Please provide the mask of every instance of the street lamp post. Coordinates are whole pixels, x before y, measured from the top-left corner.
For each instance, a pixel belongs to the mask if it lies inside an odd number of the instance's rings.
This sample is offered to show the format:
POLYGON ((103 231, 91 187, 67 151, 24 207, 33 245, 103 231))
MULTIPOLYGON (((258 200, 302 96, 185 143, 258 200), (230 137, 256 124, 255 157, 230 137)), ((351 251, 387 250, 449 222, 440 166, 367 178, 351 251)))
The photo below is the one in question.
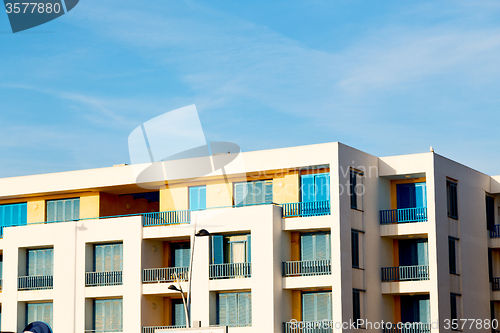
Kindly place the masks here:
POLYGON ((180 287, 180 283, 178 289, 175 285, 171 285, 167 288, 170 290, 176 291, 181 293, 181 296, 183 301, 185 313, 186 318, 186 322, 188 329, 190 326, 188 320, 188 313, 185 296, 181 286, 180 287))

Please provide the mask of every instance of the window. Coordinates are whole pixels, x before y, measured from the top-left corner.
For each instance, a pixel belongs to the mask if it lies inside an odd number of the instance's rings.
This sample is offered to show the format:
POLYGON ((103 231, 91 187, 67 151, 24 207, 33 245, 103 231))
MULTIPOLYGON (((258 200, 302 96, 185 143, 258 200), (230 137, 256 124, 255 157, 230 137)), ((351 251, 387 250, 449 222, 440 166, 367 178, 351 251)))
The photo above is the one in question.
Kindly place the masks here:
POLYGON ((489 280, 491 282, 493 282, 493 255, 492 251, 494 251, 490 248, 488 248, 488 262, 489 280))
POLYGON ((186 320, 184 304, 182 300, 183 299, 172 299, 172 325, 175 326, 186 326, 186 320))
POLYGON ((356 289, 353 289, 353 321, 355 324, 357 328, 358 326, 357 322, 360 318, 361 320, 361 291, 356 289))
POLYGON ((94 300, 94 330, 97 332, 123 332, 123 314, 122 299, 106 299, 104 300, 94 300))
POLYGON ((80 198, 72 198, 74 199, 55 200, 47 201, 47 213, 46 220, 50 222, 63 221, 78 220, 80 216, 79 209, 80 211, 80 198))
POLYGON ((360 266, 359 264, 360 260, 359 241, 359 232, 356 230, 351 230, 351 243, 352 263, 352 267, 357 268, 361 267, 360 266))
POLYGON ((118 271, 122 271, 123 267, 123 243, 118 243, 116 244, 102 244, 94 246, 94 272, 103 272, 118 271))
POLYGON ((206 186, 199 186, 195 187, 190 187, 189 190, 189 209, 194 210, 202 210, 206 209, 206 186))
POLYGON ((217 314, 217 324, 221 326, 251 326, 252 322, 252 309, 251 292, 243 292, 241 293, 221 293, 218 295, 217 314))
POLYGON ((237 263, 251 262, 251 234, 245 235, 229 235, 231 236, 215 235, 212 236, 212 264, 237 263))
POLYGON ((459 294, 451 293, 450 296, 450 309, 451 307, 450 319, 452 320, 457 319, 455 320, 460 320, 461 308, 460 310, 461 300, 461 295, 459 294))
POLYGON ((495 199, 492 197, 487 195, 486 198, 486 211, 487 229, 491 231, 495 230, 494 229, 495 223, 495 219, 494 215, 495 211, 495 199))
POLYGON ((332 316, 332 295, 331 291, 327 292, 304 292, 302 295, 302 321, 314 321, 331 320, 332 316))
POLYGON ((326 201, 330 199, 330 173, 319 173, 317 174, 309 174, 301 176, 301 190, 302 202, 307 202, 326 201))
POLYGON ((190 243, 188 242, 183 242, 181 243, 172 243, 171 245, 172 259, 172 267, 189 267, 190 261, 190 243))
POLYGON ((49 249, 33 249, 27 251, 27 276, 53 276, 53 249, 51 248, 49 249))
POLYGON ((330 233, 306 233, 301 235, 301 261, 329 260, 331 259, 330 242, 330 233))
POLYGON ((410 323, 414 322, 429 323, 430 321, 430 304, 428 294, 423 296, 401 296, 401 318, 403 323, 410 323))
POLYGON ((234 202, 236 206, 240 206, 257 204, 272 203, 273 197, 272 180, 266 180, 264 181, 257 181, 237 183, 234 184, 234 202))
POLYGON ((361 194, 359 188, 363 186, 362 181, 363 174, 361 172, 351 169, 350 172, 349 188, 350 204, 352 209, 360 209, 362 208, 361 203, 361 194))
POLYGON ((449 244, 449 270, 451 274, 458 274, 457 255, 457 245, 458 239, 451 237, 449 237, 448 246, 449 244))
POLYGON ((26 326, 33 322, 38 321, 42 321, 48 324, 52 329, 53 321, 53 303, 30 303, 26 305, 26 326))
POLYGON ((3 228, 9 226, 19 226, 27 224, 27 203, 19 203, 21 204, 16 204, 0 205, 0 237, 4 236, 3 235, 3 228))
POLYGON ((458 183, 447 180, 447 199, 448 213, 448 217, 455 219, 458 219, 458 209, 457 188, 457 184, 458 183))

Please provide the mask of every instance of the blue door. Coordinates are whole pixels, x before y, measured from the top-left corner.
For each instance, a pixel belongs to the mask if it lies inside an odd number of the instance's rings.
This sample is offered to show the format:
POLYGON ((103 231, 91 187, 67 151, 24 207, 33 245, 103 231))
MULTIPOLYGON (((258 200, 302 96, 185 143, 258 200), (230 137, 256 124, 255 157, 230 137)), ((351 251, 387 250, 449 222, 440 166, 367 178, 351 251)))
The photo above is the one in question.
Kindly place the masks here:
POLYGON ((304 216, 310 216, 328 214, 330 209, 329 201, 330 199, 330 177, 329 173, 322 173, 318 174, 301 175, 301 192, 302 202, 300 215, 304 216))

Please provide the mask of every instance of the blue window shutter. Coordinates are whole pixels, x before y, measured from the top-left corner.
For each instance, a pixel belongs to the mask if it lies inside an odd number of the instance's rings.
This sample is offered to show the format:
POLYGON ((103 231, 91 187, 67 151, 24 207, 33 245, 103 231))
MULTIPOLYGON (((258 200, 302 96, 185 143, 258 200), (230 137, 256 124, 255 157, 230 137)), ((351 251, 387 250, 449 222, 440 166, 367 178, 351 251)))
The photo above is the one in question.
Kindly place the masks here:
POLYGON ((247 262, 251 262, 251 234, 248 234, 247 237, 247 262))
POLYGON ((53 276, 53 249, 46 249, 45 251, 44 249, 45 259, 45 270, 43 275, 49 276, 53 276))
POLYGON ((316 320, 315 301, 315 294, 313 293, 304 293, 302 296, 302 321, 314 321, 316 320))
POLYGON ((199 190, 199 199, 200 197, 199 205, 199 209, 206 209, 206 186, 201 186, 199 190))
POLYGON ((310 260, 314 260, 314 255, 313 234, 305 234, 301 235, 301 260, 303 261, 310 260))
POLYGON ((429 323, 430 319, 430 307, 429 298, 421 298, 417 301, 419 301, 419 316, 418 321, 424 323, 429 323))
POLYGON ((423 183, 416 183, 415 186, 415 200, 416 202, 415 207, 427 207, 426 187, 426 182, 421 182, 423 183))
POLYGON ((28 255, 27 253, 28 259, 28 263, 27 268, 28 272, 28 276, 32 276, 36 275, 36 252, 33 250, 28 250, 28 255))
POLYGON ((218 324, 222 326, 227 326, 228 324, 228 305, 227 294, 219 294, 218 301, 218 324))
POLYGON ((189 208, 192 210, 199 210, 206 209, 206 187, 204 186, 198 186, 196 187, 190 187, 189 190, 189 208))
POLYGON ((316 307, 317 311, 316 318, 315 320, 320 321, 327 319, 331 319, 331 312, 327 311, 329 310, 328 301, 329 303, 329 294, 331 293, 316 293, 316 303, 317 301, 316 307))
POLYGON ((112 262, 113 256, 112 254, 113 250, 112 245, 104 245, 104 271, 112 271, 112 267, 113 263, 112 262))
POLYGON ((11 226, 19 226, 27 224, 27 203, 20 203, 17 204, 0 205, 0 227, 11 226))
POLYGON ((122 320, 123 314, 122 299, 116 299, 114 300, 110 300, 111 304, 111 308, 112 312, 111 317, 111 328, 114 332, 118 332, 122 331, 122 320))
POLYGON ((94 271, 97 272, 101 272, 105 271, 104 264, 104 246, 102 245, 95 245, 94 248, 94 271))
POLYGON ((265 181, 265 193, 264 202, 267 203, 272 203, 273 201, 273 185, 272 181, 265 181))
POLYGON ((310 202, 315 201, 315 191, 316 193, 314 175, 302 175, 301 178, 301 188, 302 202, 310 202))
POLYGON ((55 201, 48 201, 47 204, 47 216, 46 220, 49 222, 54 221, 56 221, 56 205, 55 201))
POLYGON ((228 318, 227 323, 228 321, 228 326, 236 326, 238 318, 237 313, 238 309, 237 304, 237 295, 236 293, 232 293, 227 295, 228 305, 228 318))
POLYGON ((224 263, 224 258, 223 249, 224 251, 223 242, 223 236, 221 235, 213 235, 212 238, 212 264, 220 264, 224 263))
POLYGON ((234 186, 234 203, 236 206, 240 206, 245 204, 244 201, 247 195, 247 183, 235 183, 234 186))
POLYGON ((317 190, 316 201, 322 201, 329 200, 330 198, 330 174, 328 173, 324 173, 322 174, 317 174, 315 178, 315 182, 317 190))
POLYGON ((328 235, 324 233, 320 233, 315 235, 316 249, 316 251, 314 260, 325 260, 329 259, 328 256, 329 248, 327 239, 328 235))
POLYGON ((190 251, 189 242, 183 242, 181 243, 173 243, 171 246, 173 254, 173 267, 189 267, 190 259, 190 251))

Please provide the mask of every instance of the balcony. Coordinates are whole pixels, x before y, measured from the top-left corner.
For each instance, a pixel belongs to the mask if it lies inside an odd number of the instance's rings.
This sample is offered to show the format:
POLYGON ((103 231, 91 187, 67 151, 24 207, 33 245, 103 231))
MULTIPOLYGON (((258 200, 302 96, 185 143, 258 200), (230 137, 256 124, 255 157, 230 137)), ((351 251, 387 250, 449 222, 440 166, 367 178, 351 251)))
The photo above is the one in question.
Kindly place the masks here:
POLYGON ((330 215, 330 200, 326 200, 324 201, 301 202, 297 203, 288 203, 282 204, 283 212, 283 217, 302 217, 317 216, 330 215))
POLYGON ((86 277, 85 282, 87 287, 100 286, 107 286, 122 285, 122 271, 108 271, 106 272, 86 272, 86 277))
POLYGON ((293 321, 289 322, 284 322, 284 333, 332 333, 333 329, 331 326, 330 321, 293 321))
POLYGON ((492 281, 492 291, 500 291, 500 278, 496 277, 498 278, 493 278, 492 281))
POLYGON ((142 279, 143 283, 159 283, 163 282, 188 281, 188 275, 189 267, 169 267, 167 268, 160 268, 144 269, 142 279))
POLYGON ((184 325, 177 325, 175 326, 151 326, 143 327, 142 329, 142 333, 156 333, 156 330, 161 330, 178 329, 182 329, 187 327, 184 325))
POLYGON ((426 222, 428 220, 427 215, 427 207, 418 207, 416 208, 408 208, 400 209, 384 210, 380 211, 380 218, 381 224, 406 223, 426 222))
POLYGON ((240 278, 247 277, 251 277, 251 262, 244 262, 242 263, 233 263, 215 264, 211 264, 209 268, 209 279, 220 279, 242 277, 240 278))
POLYGON ((500 225, 494 225, 494 226, 493 230, 490 230, 490 237, 493 238, 500 238, 500 225))
POLYGON ((430 333, 431 331, 431 326, 430 324, 422 323, 407 323, 403 324, 403 322, 401 325, 406 327, 399 328, 393 327, 394 328, 389 328, 385 327, 383 330, 383 333, 430 333))
POLYGON ((419 265, 415 266, 408 266, 390 267, 386 267, 382 268, 382 282, 391 282, 414 281, 418 281, 429 280, 429 266, 425 265, 419 265))
POLYGON ((175 224, 190 223, 191 219, 191 210, 179 210, 175 211, 155 212, 142 214, 143 218, 143 226, 149 226, 168 225, 175 224))
POLYGON ((39 276, 24 276, 18 277, 18 290, 22 291, 23 290, 34 290, 53 289, 53 276, 39 276))
POLYGON ((291 261, 283 262, 283 277, 300 276, 308 276, 323 275, 327 275, 331 274, 331 260, 313 260, 309 261, 291 261))

